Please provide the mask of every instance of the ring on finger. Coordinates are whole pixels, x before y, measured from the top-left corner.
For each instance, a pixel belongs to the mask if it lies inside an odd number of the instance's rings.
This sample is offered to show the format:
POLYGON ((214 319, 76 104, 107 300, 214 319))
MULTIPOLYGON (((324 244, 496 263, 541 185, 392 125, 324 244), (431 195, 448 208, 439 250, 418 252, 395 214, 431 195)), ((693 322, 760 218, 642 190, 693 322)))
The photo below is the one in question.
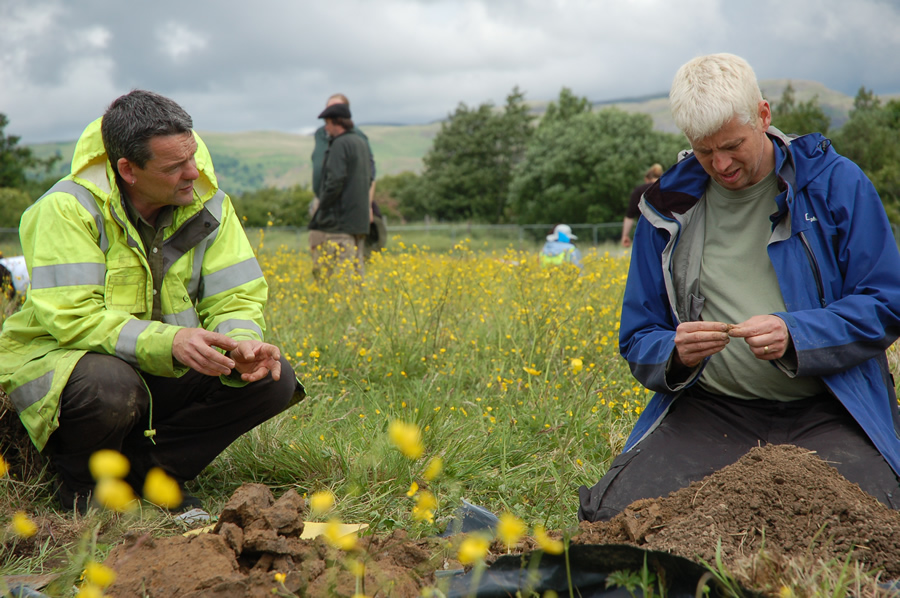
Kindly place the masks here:
POLYGON ((767 354, 769 351, 769 346, 767 345, 765 346, 764 347, 764 354, 767 354))

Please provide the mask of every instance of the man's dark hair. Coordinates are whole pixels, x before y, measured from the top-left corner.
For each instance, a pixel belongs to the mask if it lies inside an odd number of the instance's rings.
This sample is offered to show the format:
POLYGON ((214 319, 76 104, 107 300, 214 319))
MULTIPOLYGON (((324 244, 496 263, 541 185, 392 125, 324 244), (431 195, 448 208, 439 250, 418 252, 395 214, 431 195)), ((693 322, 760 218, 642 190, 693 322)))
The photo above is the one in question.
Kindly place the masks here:
POLYGON ((353 119, 341 117, 336 117, 331 119, 334 123, 341 127, 346 131, 350 131, 354 128, 354 124, 352 120, 353 119))
POLYGON ((142 169, 152 157, 149 144, 152 137, 187 133, 191 132, 193 125, 191 116, 174 101, 153 92, 142 90, 134 90, 113 101, 105 112, 101 124, 101 130, 103 141, 109 160, 118 176, 117 163, 119 159, 124 157, 142 169))

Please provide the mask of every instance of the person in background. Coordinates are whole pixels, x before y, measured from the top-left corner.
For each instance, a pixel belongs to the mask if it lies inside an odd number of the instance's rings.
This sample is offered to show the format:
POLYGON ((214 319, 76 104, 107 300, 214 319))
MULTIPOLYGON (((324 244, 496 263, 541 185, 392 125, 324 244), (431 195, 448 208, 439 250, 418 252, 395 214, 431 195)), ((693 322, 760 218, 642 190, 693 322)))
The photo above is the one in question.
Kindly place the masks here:
POLYGON ((646 172, 644 176, 644 182, 634 188, 630 196, 629 203, 623 222, 621 241, 622 247, 627 249, 632 246, 631 232, 635 222, 640 216, 640 211, 639 206, 640 200, 644 193, 655 181, 659 179, 663 172, 663 167, 657 163, 651 166, 646 172))
MULTIPOLYGON (((377 251, 386 245, 387 232, 384 217, 375 199, 376 181, 376 166, 370 142, 364 132, 357 127, 352 130, 365 141, 369 150, 372 181, 369 190, 369 200, 372 210, 370 229, 366 241, 366 252, 377 251)), ((310 219, 318 208, 322 178, 322 167, 329 140, 325 127, 321 126, 314 132, 314 147, 311 157, 314 198, 309 206, 309 213, 310 219)), ((350 102, 344 94, 336 93, 329 97, 326 103, 326 108, 336 104, 345 104, 350 108, 350 102)))
POLYGON ((573 234, 569 225, 563 224, 558 224, 553 229, 551 234, 546 237, 546 241, 540 253, 540 265, 544 268, 566 264, 570 264, 576 266, 580 271, 582 268, 582 258, 581 253, 578 249, 571 241, 578 238, 573 234))
POLYGON ((313 273, 317 278, 329 275, 340 261, 352 261, 355 269, 362 276, 364 272, 364 245, 373 217, 370 192, 371 174, 371 155, 366 142, 354 132, 355 128, 348 105, 336 102, 320 113, 319 118, 325 119, 325 127, 329 140, 322 167, 322 178, 319 191, 319 205, 309 224, 310 247, 313 265, 313 273))
POLYGON ((580 488, 579 519, 594 521, 609 519, 638 499, 664 496, 737 461, 755 445, 792 444, 814 452, 851 482, 890 508, 900 509, 900 412, 885 351, 900 335, 900 254, 878 193, 865 174, 818 133, 790 138, 771 126, 772 114, 748 62, 731 54, 716 54, 693 59, 677 70, 669 96, 675 122, 693 149, 644 193, 621 313, 619 348, 639 383, 656 393, 641 414, 623 449, 597 484, 580 488))
MULTIPOLYGON (((137 89, 114 100, 102 117, 89 124, 76 144, 71 174, 57 183, 23 214, 19 233, 31 283, 23 307, 4 321, 0 338, 0 381, 36 447, 49 457, 59 479, 58 497, 64 509, 87 510, 95 484, 88 461, 101 448, 120 452, 131 464, 125 480, 140 496, 147 473, 157 467, 184 487, 237 437, 277 414, 305 395, 279 348, 264 341, 267 283, 228 196, 218 188, 209 151, 193 130, 192 118, 174 101, 152 92, 137 89)), ((199 506, 200 500, 183 493, 181 505, 164 505, 179 511, 199 506)))

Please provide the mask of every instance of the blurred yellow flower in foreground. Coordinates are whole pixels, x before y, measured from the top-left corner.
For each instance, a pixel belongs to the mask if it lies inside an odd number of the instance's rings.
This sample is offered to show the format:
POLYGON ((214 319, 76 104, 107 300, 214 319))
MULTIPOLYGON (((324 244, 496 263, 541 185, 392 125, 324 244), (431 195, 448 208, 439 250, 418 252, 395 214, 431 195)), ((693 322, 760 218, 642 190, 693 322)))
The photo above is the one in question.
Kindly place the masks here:
POLYGON ((143 492, 146 499, 151 502, 166 508, 174 508, 181 504, 182 500, 182 493, 177 481, 172 478, 168 475, 159 467, 154 467, 148 473, 145 480, 143 492))
POLYGON ((95 498, 106 507, 113 510, 121 512, 132 510, 137 507, 137 501, 133 491, 130 485, 122 480, 111 478, 103 478, 98 483, 95 489, 95 498))
POLYGON ((389 425, 388 431, 391 440, 396 447, 407 457, 411 459, 418 459, 424 452, 420 429, 416 425, 403 422, 398 420, 394 420, 389 425))
POLYGON ((516 544, 519 540, 527 531, 527 527, 524 522, 514 515, 508 512, 504 512, 499 518, 497 526, 497 535, 504 543, 509 548, 516 544))
POLYGON ((484 559, 489 549, 490 545, 489 539, 481 535, 476 534, 468 536, 460 545, 458 555, 459 562, 465 565, 471 565, 484 559))
POLYGON ((0 455, 0 477, 4 476, 7 472, 9 468, 9 467, 6 461, 0 455))
POLYGON ((583 368, 583 361, 578 358, 573 358, 570 362, 570 367, 574 374, 578 374, 583 368))
POLYGON ((85 566, 84 576, 86 580, 93 584, 102 588, 108 587, 115 581, 116 575, 115 571, 105 565, 91 561, 85 566))
POLYGON ((102 449, 92 454, 89 460, 89 468, 93 477, 97 480, 108 478, 115 478, 122 479, 128 474, 130 467, 128 459, 123 455, 116 451, 108 449, 102 449))
POLYGON ((424 479, 427 481, 431 481, 438 477, 442 471, 443 465, 442 459, 439 457, 435 457, 431 459, 423 474, 424 479))
POLYGON ((411 513, 414 519, 427 521, 432 524, 434 520, 434 511, 437 507, 437 500, 432 492, 425 490, 418 495, 417 502, 411 513))
POLYGON ((341 536, 340 527, 340 521, 334 517, 327 522, 324 535, 329 544, 344 551, 349 551, 356 547, 357 537, 355 531, 341 536))
POLYGON ((357 559, 349 559, 346 564, 348 570, 355 577, 362 577, 365 573, 365 564, 357 559))
POLYGON ((333 507, 335 502, 335 498, 332 492, 328 491, 319 491, 312 494, 309 501, 310 509, 311 513, 315 515, 321 515, 330 511, 333 507))
POLYGON ((37 525, 30 519, 26 513, 22 511, 18 511, 13 516, 11 524, 11 529, 14 534, 21 537, 26 538, 33 536, 37 531, 37 525))
POLYGON ((102 589, 98 586, 93 584, 88 583, 81 586, 75 598, 103 598, 103 593, 102 589))
POLYGON ((538 524, 534 529, 534 534, 535 540, 540 548, 545 552, 549 554, 561 554, 564 550, 564 545, 560 540, 556 540, 549 537, 544 527, 538 524))

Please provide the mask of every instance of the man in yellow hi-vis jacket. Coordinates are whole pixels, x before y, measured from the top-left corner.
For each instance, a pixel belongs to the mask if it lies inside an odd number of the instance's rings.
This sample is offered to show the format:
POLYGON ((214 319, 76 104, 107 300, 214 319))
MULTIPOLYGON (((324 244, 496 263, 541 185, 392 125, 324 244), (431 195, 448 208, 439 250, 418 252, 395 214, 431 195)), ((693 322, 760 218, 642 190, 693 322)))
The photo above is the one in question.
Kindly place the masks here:
MULTIPOLYGON (((208 149, 194 132, 191 117, 171 99, 138 89, 115 100, 100 119, 88 125, 77 144, 69 174, 27 210, 20 223, 20 236, 31 282, 23 308, 5 321, 0 336, 0 385, 8 393, 34 444, 50 457, 61 481, 58 495, 65 508, 85 509, 94 485, 88 466, 90 455, 103 448, 122 452, 132 464, 126 480, 140 494, 147 471, 158 466, 181 483, 193 478, 238 436, 278 413, 303 396, 303 390, 278 348, 264 341, 267 284, 228 196, 219 190, 208 149)), ((182 507, 196 506, 197 500, 187 495, 182 507)))

